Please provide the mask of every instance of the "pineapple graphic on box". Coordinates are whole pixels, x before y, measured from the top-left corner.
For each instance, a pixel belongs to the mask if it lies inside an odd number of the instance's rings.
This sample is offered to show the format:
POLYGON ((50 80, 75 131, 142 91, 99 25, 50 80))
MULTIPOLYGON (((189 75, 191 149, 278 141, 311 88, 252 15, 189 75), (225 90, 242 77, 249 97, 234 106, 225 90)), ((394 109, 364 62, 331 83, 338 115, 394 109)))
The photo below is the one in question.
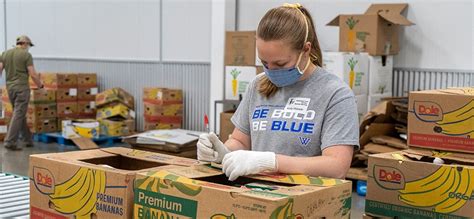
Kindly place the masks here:
POLYGON ((349 67, 350 67, 349 78, 349 85, 351 89, 353 88, 355 79, 355 71, 354 71, 356 64, 357 66, 358 61, 353 58, 351 58, 348 63, 349 67))
POLYGON ((237 81, 238 75, 242 74, 240 73, 242 72, 236 69, 233 69, 230 73, 232 77, 233 78, 231 84, 232 82, 232 93, 234 97, 237 96, 237 91, 238 83, 238 79, 237 81))
POLYGON ((360 20, 355 19, 352 17, 351 17, 346 20, 346 24, 347 24, 349 28, 348 35, 348 45, 349 51, 354 51, 355 47, 356 37, 356 32, 354 29, 354 28, 359 21, 360 20))

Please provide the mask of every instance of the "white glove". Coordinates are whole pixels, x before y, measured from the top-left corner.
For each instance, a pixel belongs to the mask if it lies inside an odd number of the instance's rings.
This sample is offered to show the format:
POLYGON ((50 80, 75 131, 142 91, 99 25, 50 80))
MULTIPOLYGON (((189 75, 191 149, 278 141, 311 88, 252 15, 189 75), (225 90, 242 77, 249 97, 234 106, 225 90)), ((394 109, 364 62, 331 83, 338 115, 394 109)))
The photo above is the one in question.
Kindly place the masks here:
POLYGON ((243 150, 239 150, 226 154, 222 162, 223 166, 223 171, 231 182, 241 176, 262 173, 260 172, 267 171, 276 171, 276 154, 273 152, 264 152, 243 150))
POLYGON ((227 149, 227 148, 218 138, 215 133, 211 132, 211 133, 202 134, 199 136, 199 140, 197 144, 197 152, 198 160, 203 161, 221 163, 225 155, 231 151, 227 149))

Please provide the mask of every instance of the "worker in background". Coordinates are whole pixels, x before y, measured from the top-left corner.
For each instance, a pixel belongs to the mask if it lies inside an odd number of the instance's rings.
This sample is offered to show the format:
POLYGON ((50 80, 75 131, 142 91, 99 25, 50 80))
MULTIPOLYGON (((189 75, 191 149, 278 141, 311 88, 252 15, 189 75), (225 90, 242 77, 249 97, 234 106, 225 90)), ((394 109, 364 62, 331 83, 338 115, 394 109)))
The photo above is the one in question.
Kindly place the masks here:
POLYGON ((13 107, 13 114, 6 137, 4 144, 5 148, 12 150, 21 150, 18 144, 18 140, 20 133, 26 147, 32 147, 33 145, 31 134, 27 124, 26 115, 30 97, 29 76, 40 89, 44 88, 43 85, 39 78, 39 77, 34 68, 32 55, 29 53, 29 49, 34 46, 29 37, 23 35, 17 38, 15 47, 2 53, 0 57, 0 77, 5 68, 6 76, 6 86, 9 99, 13 107))
POLYGON ((224 173, 232 180, 244 175, 256 174, 264 172, 278 172, 288 174, 302 174, 335 178, 344 178, 350 166, 354 149, 359 147, 358 116, 355 96, 349 87, 340 79, 322 68, 322 55, 312 18, 307 9, 298 4, 287 4, 267 11, 258 26, 256 41, 258 56, 264 67, 264 73, 260 74, 249 84, 247 92, 231 120, 235 127, 230 139, 223 144, 214 133, 201 135, 197 145, 199 160, 222 163, 224 173))

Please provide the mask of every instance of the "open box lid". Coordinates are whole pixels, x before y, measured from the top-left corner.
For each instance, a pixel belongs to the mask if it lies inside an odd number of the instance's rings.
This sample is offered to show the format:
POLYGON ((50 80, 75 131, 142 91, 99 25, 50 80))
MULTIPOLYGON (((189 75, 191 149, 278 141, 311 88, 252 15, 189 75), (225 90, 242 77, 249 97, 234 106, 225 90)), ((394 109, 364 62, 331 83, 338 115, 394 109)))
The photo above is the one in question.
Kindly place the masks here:
POLYGON ((382 158, 395 160, 407 162, 417 162, 428 163, 425 158, 429 158, 433 159, 436 157, 443 159, 447 164, 454 163, 460 165, 466 165, 473 166, 474 169, 474 154, 461 153, 453 152, 445 152, 427 149, 417 148, 412 148, 397 152, 393 152, 385 153, 370 155, 370 157, 382 158))
MULTIPOLYGON (((412 25, 414 24, 401 14, 408 6, 408 4, 371 4, 371 5, 366 11, 364 14, 358 14, 361 15, 378 15, 387 21, 394 24, 407 26, 412 25)), ((339 26, 340 24, 339 20, 340 15, 336 17, 327 24, 329 26, 339 26)))
POLYGON ((204 163, 194 159, 180 157, 169 155, 153 152, 146 151, 127 148, 121 147, 113 147, 109 148, 104 148, 100 150, 108 153, 136 159, 144 160, 148 161, 164 163, 173 165, 184 166, 203 164, 204 163))

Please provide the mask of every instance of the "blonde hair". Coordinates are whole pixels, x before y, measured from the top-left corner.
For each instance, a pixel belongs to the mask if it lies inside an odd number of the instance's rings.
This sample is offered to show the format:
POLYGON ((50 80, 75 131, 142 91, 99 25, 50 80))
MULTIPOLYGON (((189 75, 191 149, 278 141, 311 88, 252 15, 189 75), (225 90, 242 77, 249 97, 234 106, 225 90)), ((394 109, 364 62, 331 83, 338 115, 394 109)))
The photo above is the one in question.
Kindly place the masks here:
MULTIPOLYGON (((310 13, 303 7, 299 4, 285 4, 285 5, 269 10, 260 21, 257 30, 257 37, 265 41, 279 40, 283 40, 291 46, 293 50, 298 51, 302 50, 306 42, 311 42, 310 61, 317 66, 322 66, 322 56, 314 25, 310 13)), ((275 94, 278 90, 278 87, 272 83, 266 75, 263 75, 259 82, 259 86, 258 91, 264 96, 268 98, 275 94)))

